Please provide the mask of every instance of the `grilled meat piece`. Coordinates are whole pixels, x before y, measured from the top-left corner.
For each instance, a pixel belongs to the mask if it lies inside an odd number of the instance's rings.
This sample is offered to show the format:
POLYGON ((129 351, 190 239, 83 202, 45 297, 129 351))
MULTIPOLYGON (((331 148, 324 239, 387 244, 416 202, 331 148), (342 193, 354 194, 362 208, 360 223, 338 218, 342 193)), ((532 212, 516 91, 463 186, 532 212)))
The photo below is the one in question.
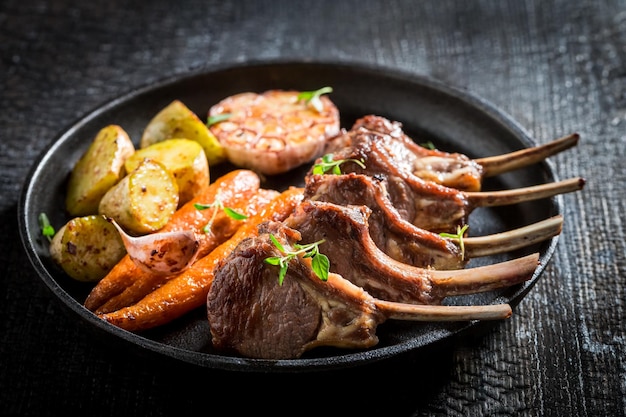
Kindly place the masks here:
MULTIPOLYGON (((449 153, 423 147, 417 144, 403 132, 401 123, 391 121, 380 116, 368 115, 356 120, 350 132, 368 132, 375 136, 377 143, 385 153, 393 159, 398 170, 404 172, 409 172, 413 175, 424 180, 434 182, 448 187, 466 191, 480 191, 483 173, 483 167, 465 155, 458 153, 449 153)), ((364 145, 364 143, 355 143, 355 137, 349 134, 336 136, 329 141, 325 149, 326 153, 333 153, 342 152, 347 147, 364 145)))
POLYGON ((440 304, 443 298, 450 295, 450 282, 454 281, 456 286, 455 295, 482 292, 513 285, 530 279, 537 266, 538 255, 534 254, 527 257, 480 267, 460 270, 456 267, 451 270, 435 270, 428 268, 421 268, 396 261, 388 256, 378 248, 370 236, 368 222, 371 210, 364 206, 344 206, 326 202, 303 200, 289 217, 284 221, 285 225, 299 232, 303 242, 307 243, 325 240, 318 249, 330 259, 330 270, 364 289, 376 298, 397 302, 427 304, 440 304), (440 282, 446 282, 445 286, 439 286, 440 282))
POLYGON ((350 173, 342 175, 310 175, 306 177, 304 200, 323 201, 344 205, 367 206, 370 211, 368 222, 369 235, 378 248, 394 259, 398 261, 419 267, 431 267, 437 269, 458 269, 463 267, 467 261, 456 243, 437 234, 417 227, 402 218, 390 201, 386 192, 384 182, 365 175, 350 173))
POLYGON ((504 232, 480 237, 463 236, 464 250, 460 249, 460 240, 448 238, 418 227, 402 218, 389 199, 385 185, 385 181, 364 175, 352 173, 340 175, 307 175, 304 193, 304 200, 325 201, 343 205, 366 205, 371 211, 368 221, 370 236, 378 248, 397 261, 419 267, 427 267, 437 269, 454 269, 464 267, 471 258, 499 254, 526 247, 558 235, 562 229, 563 218, 559 215, 534 224, 504 232))
POLYGON ((510 317, 512 308, 507 304, 468 306, 414 305, 379 300, 337 274, 330 273, 326 281, 322 281, 312 270, 310 258, 297 257, 289 262, 287 273, 282 284, 278 284, 278 268, 263 262, 266 258, 283 255, 269 238, 271 232, 287 250, 293 250, 293 243, 300 241, 300 234, 282 223, 271 222, 264 224, 264 231, 258 236, 244 240, 218 267, 207 300, 207 312, 213 344, 216 349, 246 357, 270 359, 293 359, 316 347, 329 346, 342 348, 365 349, 378 344, 377 326, 389 319, 424 321, 496 320, 510 317))
MULTIPOLYGON (((326 151, 332 153, 334 161, 343 160, 341 171, 345 173, 352 172, 386 180, 386 189, 393 205, 403 218, 417 226, 430 231, 454 233, 458 227, 467 224, 469 215, 475 208, 515 204, 521 202, 550 197, 558 194, 580 190, 586 182, 580 177, 554 183, 509 190, 484 192, 464 191, 421 178, 415 174, 413 168, 417 160, 409 141, 400 132, 398 126, 379 116, 366 116, 355 123, 352 129, 336 137, 330 142, 326 151), (365 168, 358 164, 354 160, 363 161, 365 168)), ((460 169, 458 176, 465 177, 469 168, 472 164, 468 163, 460 169)), ((323 162, 319 158, 315 164, 323 162)), ((477 173, 471 177, 479 177, 477 173)), ((311 169, 307 175, 312 175, 311 169)))
MULTIPOLYGON (((550 156, 577 145, 580 138, 577 133, 571 134, 541 145, 522 149, 505 154, 471 160, 465 155, 458 153, 449 153, 434 149, 428 149, 418 144, 403 132, 401 123, 378 116, 372 115, 366 115, 354 123, 352 130, 362 128, 388 137, 396 142, 392 152, 399 158, 402 165, 401 169, 407 171, 420 178, 463 191, 474 192, 481 190, 483 179, 524 167, 544 160, 550 156)), ((332 153, 350 144, 350 138, 344 135, 331 138, 324 151, 332 153)))

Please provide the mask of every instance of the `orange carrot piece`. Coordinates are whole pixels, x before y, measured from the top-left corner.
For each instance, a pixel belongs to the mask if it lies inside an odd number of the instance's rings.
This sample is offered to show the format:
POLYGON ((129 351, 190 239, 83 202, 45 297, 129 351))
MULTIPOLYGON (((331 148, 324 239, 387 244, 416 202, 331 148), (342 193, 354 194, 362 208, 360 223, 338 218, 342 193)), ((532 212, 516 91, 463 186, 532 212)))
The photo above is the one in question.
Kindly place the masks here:
MULTIPOLYGON (((230 218, 223 213, 217 213, 211 234, 205 234, 201 231, 209 221, 213 213, 213 209, 201 210, 195 208, 194 203, 207 204, 212 204, 217 196, 224 206, 232 207, 246 202, 259 191, 260 179, 257 174, 252 171, 243 169, 230 172, 219 178, 209 186, 200 194, 177 210, 165 227, 159 230, 163 232, 181 230, 189 230, 198 233, 200 237, 200 249, 205 255, 231 236, 239 226, 238 221, 230 218)), ((84 304, 87 309, 95 311, 107 301, 147 275, 126 255, 115 266, 91 291, 84 304)))
POLYGON ((197 308, 206 305, 206 299, 215 274, 215 270, 221 260, 227 256, 245 238, 258 234, 257 226, 267 220, 284 221, 302 199, 303 192, 301 188, 291 187, 273 200, 261 211, 238 229, 234 235, 206 256, 200 259, 184 272, 168 281, 135 304, 113 312, 99 315, 104 320, 114 325, 129 331, 138 332, 166 324, 197 308))
MULTIPOLYGON (((133 283, 127 287, 120 293, 112 297, 94 311, 97 314, 112 312, 136 303, 165 282, 173 278, 178 274, 167 277, 149 273, 144 270, 139 269, 135 274, 135 278, 133 283)), ((261 210, 274 198, 280 193, 275 190, 259 189, 258 193, 247 200, 243 200, 237 201, 234 205, 229 207, 241 214, 247 215, 249 219, 261 210)), ((197 259, 200 259, 205 256, 218 246, 219 241, 215 239, 205 239, 205 242, 210 241, 211 245, 204 245, 199 252, 197 259)), ((248 219, 241 220, 236 224, 220 212, 220 217, 215 219, 215 223, 219 225, 219 221, 227 221, 230 225, 240 227, 246 223, 248 219)))

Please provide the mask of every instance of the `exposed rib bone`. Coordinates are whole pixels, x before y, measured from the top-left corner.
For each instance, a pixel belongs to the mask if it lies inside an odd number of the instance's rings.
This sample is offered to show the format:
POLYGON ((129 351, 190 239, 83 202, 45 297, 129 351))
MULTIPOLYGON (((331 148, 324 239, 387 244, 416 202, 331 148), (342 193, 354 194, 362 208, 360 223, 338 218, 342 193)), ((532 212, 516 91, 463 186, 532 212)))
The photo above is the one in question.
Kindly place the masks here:
POLYGON ((582 178, 578 177, 556 182, 508 190, 481 192, 466 192, 465 195, 470 203, 474 207, 491 207, 516 204, 518 203, 552 197, 557 195, 581 190, 584 186, 586 181, 582 178))
POLYGON ((485 266, 478 267, 460 270, 440 271, 438 270, 430 271, 429 278, 433 287, 433 292, 439 293, 445 297, 463 295, 490 291, 515 285, 530 279, 538 265, 539 259, 538 253, 534 253, 527 256, 485 266))
POLYGON ((490 177, 497 175, 530 165, 541 161, 551 156, 577 145, 580 138, 579 134, 574 133, 539 146, 528 148, 513 152, 495 156, 474 159, 483 169, 483 178, 490 177))
POLYGON ((529 246, 544 241, 561 233, 563 222, 563 216, 558 215, 542 221, 508 231, 489 235, 464 238, 465 255, 469 258, 488 256, 508 252, 529 246))
POLYGON ((416 321, 426 321, 430 322, 453 321, 486 320, 497 320, 509 318, 512 314, 512 310, 509 304, 478 305, 468 306, 419 305, 398 303, 375 299, 374 302, 378 310, 384 314, 389 319, 416 321))

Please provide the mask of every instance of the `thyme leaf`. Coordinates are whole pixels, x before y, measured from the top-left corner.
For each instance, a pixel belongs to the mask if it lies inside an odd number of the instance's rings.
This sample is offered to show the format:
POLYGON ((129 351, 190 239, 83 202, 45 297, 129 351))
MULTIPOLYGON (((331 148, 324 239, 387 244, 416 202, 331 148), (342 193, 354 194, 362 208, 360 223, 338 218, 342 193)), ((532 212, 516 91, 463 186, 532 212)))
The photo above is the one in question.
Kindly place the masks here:
POLYGON ((433 142, 429 140, 429 141, 422 143, 419 145, 427 149, 432 150, 436 150, 436 148, 433 142))
POLYGON ((38 220, 41 230, 43 236, 46 237, 49 242, 53 240, 52 239, 55 233, 55 228, 51 225, 47 216, 45 213, 40 213, 38 217, 38 220))
POLYGON ((207 127, 210 127, 216 124, 229 119, 233 115, 230 113, 221 113, 223 114, 218 114, 213 116, 209 116, 206 123, 207 127))
POLYGON ((456 234, 448 233, 440 233, 439 235, 442 237, 451 239, 456 240, 458 240, 460 249, 461 249, 461 260, 465 260, 465 254, 463 238, 466 231, 469 226, 470 225, 466 224, 463 227, 457 226, 457 232, 456 234))
POLYGON ((333 89, 331 87, 327 86, 317 90, 300 92, 297 97, 297 101, 303 101, 315 109, 320 114, 323 110, 323 106, 320 97, 324 94, 332 93, 333 89))
POLYGON ((213 203, 209 204, 205 204, 195 203, 194 206, 197 210, 213 209, 212 215, 207 224, 203 227, 203 232, 209 234, 212 230, 213 223, 215 220, 218 211, 221 210, 228 216, 236 220, 243 220, 249 217, 244 214, 240 213, 233 209, 228 207, 225 207, 219 198, 220 197, 216 197, 213 203))
POLYGON ((319 252, 319 245, 324 243, 325 239, 309 244, 302 245, 297 243, 293 245, 295 251, 287 251, 274 235, 270 233, 270 239, 274 245, 285 256, 275 256, 267 258, 263 261, 270 265, 279 266, 279 285, 282 285, 287 272, 289 262, 301 254, 305 258, 311 258, 313 272, 323 281, 327 281, 330 267, 330 262, 327 256, 319 252))
POLYGON ((341 175, 342 173, 340 167, 343 163, 349 162, 353 162, 360 166, 363 169, 365 169, 365 164, 363 159, 358 160, 356 159, 345 159, 333 160, 333 153, 329 153, 321 156, 321 161, 313 166, 312 174, 317 175, 327 174, 330 170, 334 175, 341 175))
POLYGON ((229 207, 223 207, 223 211, 230 217, 236 220, 243 220, 247 218, 248 216, 244 214, 240 213, 229 207))

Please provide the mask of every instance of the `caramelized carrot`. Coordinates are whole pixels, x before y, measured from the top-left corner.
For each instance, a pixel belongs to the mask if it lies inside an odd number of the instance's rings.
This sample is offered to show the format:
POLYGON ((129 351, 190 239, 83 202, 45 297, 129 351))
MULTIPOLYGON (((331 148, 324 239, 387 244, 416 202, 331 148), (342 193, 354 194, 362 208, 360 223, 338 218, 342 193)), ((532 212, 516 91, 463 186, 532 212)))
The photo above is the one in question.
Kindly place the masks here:
POLYGON ((131 331, 136 332, 166 324, 190 311, 206 304, 206 298, 213 280, 216 268, 221 260, 225 257, 244 239, 257 234, 257 226, 267 220, 282 221, 289 216, 298 203, 302 200, 303 190, 299 188, 291 187, 272 200, 269 204, 237 230, 235 234, 210 253, 197 261, 189 268, 165 283, 134 305, 112 312, 98 315, 103 319, 116 326, 131 331))
MULTIPOLYGON (((198 233, 200 238, 200 256, 209 252, 231 236, 240 225, 239 221, 231 218, 221 211, 216 212, 212 209, 200 210, 195 208, 194 203, 207 204, 213 204, 217 196, 224 206, 236 208, 246 207, 250 199, 259 192, 260 180, 257 174, 249 170, 235 170, 219 178, 201 193, 176 211, 166 226, 161 231, 191 230, 198 233), (215 213, 211 233, 203 234, 203 229, 215 213)), ((129 287, 151 275, 141 269, 126 255, 115 266, 92 290, 84 303, 85 307, 92 311, 96 311, 110 299, 119 294, 129 287)), ((152 281, 151 286, 161 284, 167 277, 159 279, 151 277, 152 281)))
MULTIPOLYGON (((137 302, 166 281, 173 278, 175 275, 164 278, 157 274, 151 274, 142 270, 138 270, 136 274, 133 282, 120 293, 112 297, 94 311, 97 314, 112 312, 131 305, 137 302)), ((229 207, 249 217, 254 215, 279 194, 276 190, 259 189, 257 194, 245 201, 237 201, 234 205, 229 207)), ((200 250, 197 259, 206 255, 218 245, 219 241, 215 239, 210 239, 211 245, 203 245, 200 250)), ((237 224, 230 219, 227 220, 225 215, 220 214, 220 220, 227 221, 231 226, 229 231, 232 230, 232 226, 241 227, 248 219, 244 219, 237 224)), ((226 239, 222 233, 222 241, 226 239)))

